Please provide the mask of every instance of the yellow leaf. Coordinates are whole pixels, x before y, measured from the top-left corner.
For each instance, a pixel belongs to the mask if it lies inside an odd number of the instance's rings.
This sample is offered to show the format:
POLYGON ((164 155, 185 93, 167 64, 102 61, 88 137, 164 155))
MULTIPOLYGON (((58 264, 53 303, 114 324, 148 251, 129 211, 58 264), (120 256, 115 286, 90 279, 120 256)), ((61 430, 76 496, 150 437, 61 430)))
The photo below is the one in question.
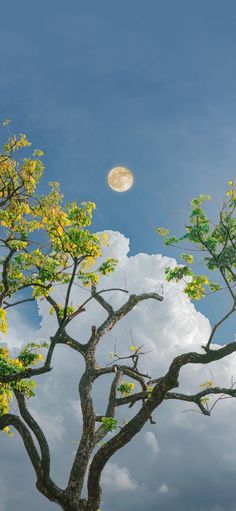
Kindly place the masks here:
POLYGON ((6 318, 6 311, 4 309, 0 308, 0 331, 4 333, 7 333, 8 327, 7 321, 6 318))
POLYGON ((62 235, 63 233, 63 228, 60 226, 58 226, 57 231, 59 235, 62 235))

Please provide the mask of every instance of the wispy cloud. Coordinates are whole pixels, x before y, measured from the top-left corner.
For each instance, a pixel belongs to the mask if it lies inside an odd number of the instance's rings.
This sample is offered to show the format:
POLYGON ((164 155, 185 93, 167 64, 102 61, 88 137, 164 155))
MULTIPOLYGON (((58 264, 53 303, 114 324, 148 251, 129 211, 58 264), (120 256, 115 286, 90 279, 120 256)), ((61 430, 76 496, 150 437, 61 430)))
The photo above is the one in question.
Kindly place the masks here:
POLYGON ((159 445, 156 437, 154 433, 150 431, 148 431, 144 433, 144 436, 146 444, 152 451, 154 454, 158 454, 160 450, 159 447, 159 445))
POLYGON ((158 488, 158 493, 163 494, 165 494, 169 492, 169 488, 167 484, 164 481, 158 488))

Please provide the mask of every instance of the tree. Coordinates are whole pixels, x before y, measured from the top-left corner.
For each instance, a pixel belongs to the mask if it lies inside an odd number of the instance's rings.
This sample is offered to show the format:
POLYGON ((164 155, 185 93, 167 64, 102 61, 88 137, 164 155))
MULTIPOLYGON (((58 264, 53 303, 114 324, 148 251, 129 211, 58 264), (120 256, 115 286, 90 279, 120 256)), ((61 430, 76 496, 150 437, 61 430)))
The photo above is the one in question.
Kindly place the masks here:
POLYGON ((102 248, 109 241, 90 231, 94 204, 88 201, 78 205, 74 202, 64 205, 58 183, 50 183, 51 191, 46 195, 37 195, 36 188, 43 171, 42 151, 34 150, 32 156, 27 156, 30 145, 25 135, 11 137, 4 146, 0 158, 1 283, 0 288, 0 330, 6 336, 8 327, 7 314, 9 308, 40 299, 45 300, 50 304, 50 313, 55 314, 57 319, 57 328, 53 336, 43 343, 32 342, 25 345, 16 358, 11 357, 4 342, 0 349, 0 428, 4 434, 12 435, 12 428, 18 432, 22 439, 36 476, 36 486, 43 495, 66 511, 97 511, 100 505, 101 493, 100 478, 105 465, 116 452, 130 442, 149 420, 153 423, 152 414, 164 401, 173 399, 194 403, 203 414, 210 415, 211 409, 208 400, 210 395, 227 395, 236 398, 236 390, 233 385, 229 388, 216 387, 213 382, 203 383, 200 392, 190 395, 176 392, 181 368, 188 364, 208 364, 236 352, 236 341, 216 349, 211 346, 216 331, 236 310, 235 278, 236 256, 236 223, 235 219, 236 195, 232 181, 228 183, 227 197, 214 224, 209 219, 203 208, 204 202, 211 197, 202 195, 192 201, 189 225, 185 226, 185 233, 178 237, 169 235, 168 229, 157 228, 166 246, 187 242, 186 252, 181 255, 183 263, 171 269, 166 268, 166 280, 185 281, 185 292, 190 299, 197 300, 212 292, 217 294, 225 288, 229 294, 232 304, 230 309, 213 327, 207 343, 201 347, 200 352, 188 352, 175 357, 170 364, 166 374, 150 376, 142 373, 140 366, 140 357, 146 353, 143 347, 132 345, 130 354, 122 356, 114 353, 111 364, 98 367, 96 361, 97 348, 102 338, 126 315, 141 302, 148 299, 157 300, 159 308, 165 297, 157 293, 129 294, 128 290, 120 289, 116 291, 127 295, 127 299, 122 306, 115 310, 105 297, 108 289, 96 290, 100 275, 107 275, 115 270, 116 260, 109 258, 99 265, 102 248), (79 388, 83 420, 83 431, 69 476, 67 488, 62 489, 52 480, 50 470, 50 449, 44 433, 28 409, 27 400, 35 394, 35 382, 31 378, 51 371, 54 352, 59 344, 63 344, 85 360, 85 369, 80 379, 79 388), (73 320, 86 311, 86 304, 93 299, 105 310, 107 317, 99 326, 92 325, 89 342, 83 343, 68 334, 67 327, 73 320), (107 407, 103 415, 97 415, 92 392, 95 381, 107 374, 113 375, 107 407), (193 269, 194 262, 191 247, 203 254, 207 272, 219 277, 217 283, 211 282, 209 276, 197 275, 193 269), (139 404, 139 408, 128 422, 117 429, 116 409, 127 404, 131 409, 134 404, 139 404), (70 302, 72 287, 79 284, 90 289, 90 297, 83 303, 73 307, 70 302), (57 284, 63 285, 66 290, 64 304, 58 303, 53 295, 53 287, 57 284), (18 414, 11 413, 10 407, 15 400, 18 406, 18 414), (82 498, 81 493, 85 484, 87 471, 87 498, 82 498), (135 383, 140 386, 140 391, 134 391, 135 383), (107 432, 113 432, 112 436, 106 441, 107 432), (20 149, 23 153, 23 159, 17 155, 20 149))

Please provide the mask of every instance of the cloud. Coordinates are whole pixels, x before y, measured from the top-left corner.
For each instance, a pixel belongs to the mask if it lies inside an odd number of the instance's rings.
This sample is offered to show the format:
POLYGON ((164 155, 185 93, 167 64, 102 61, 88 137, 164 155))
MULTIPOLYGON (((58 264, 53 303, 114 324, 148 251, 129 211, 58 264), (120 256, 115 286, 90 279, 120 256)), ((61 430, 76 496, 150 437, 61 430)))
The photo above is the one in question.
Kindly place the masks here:
POLYGON ((9 327, 7 338, 5 336, 2 336, 1 340, 4 344, 7 340, 8 347, 13 349, 16 348, 20 348, 24 344, 35 338, 35 326, 31 322, 30 317, 20 311, 20 309, 14 308, 10 308, 7 312, 8 321, 9 327))
POLYGON ((109 487, 114 492, 122 490, 136 490, 138 487, 138 483, 131 478, 129 469, 125 467, 120 468, 116 463, 109 462, 106 466, 103 472, 102 481, 104 485, 109 487))
POLYGON ((152 452, 156 454, 160 451, 157 439, 154 433, 150 431, 148 431, 144 433, 144 436, 146 444, 152 451, 152 452))
POLYGON ((65 433, 65 428, 63 424, 63 417, 60 415, 54 415, 50 414, 46 415, 41 412, 41 413, 33 407, 31 407, 30 411, 33 416, 40 426, 45 433, 48 441, 52 448, 57 447, 57 444, 61 442, 65 433))
MULTIPOLYGON (((164 494, 168 495, 165 511, 173 511, 177 508, 183 511, 221 511, 214 507, 223 505, 223 511, 233 511, 236 470, 232 446, 236 441, 236 405, 234 400, 227 399, 215 407, 212 417, 206 417, 196 412, 186 413, 186 409, 195 408, 183 402, 165 402, 153 415, 157 425, 147 424, 141 434, 111 459, 103 474, 104 498, 102 509, 140 511, 145 507, 146 511, 161 507, 164 494), (142 492, 132 491, 132 502, 128 501, 129 490, 135 490, 142 484, 142 492), (120 489, 119 503, 113 496, 120 489), (198 491, 199 485, 204 496, 204 503, 198 491), (151 456, 150 450, 159 456, 151 456)), ((135 345, 143 345, 149 353, 143 358, 140 369, 154 377, 164 375, 174 355, 189 351, 200 351, 209 334, 211 327, 209 320, 201 314, 182 292, 182 284, 166 284, 164 272, 166 266, 175 266, 175 260, 157 254, 149 255, 143 253, 128 257, 129 242, 121 233, 109 231, 110 247, 105 250, 104 256, 118 257, 120 261, 116 273, 100 280, 99 289, 112 287, 127 288, 130 293, 163 290, 164 299, 162 303, 152 300, 142 302, 103 339, 98 350, 98 363, 105 365, 110 362, 109 355, 115 344, 118 353, 127 354, 131 343, 131 329, 135 345)), ((34 415, 44 428, 52 450, 52 476, 59 485, 65 487, 73 459, 73 454, 81 432, 81 415, 78 391, 78 381, 85 367, 80 355, 59 344, 53 359, 53 372, 37 378, 38 386, 35 398, 29 403, 34 415)), ((16 433, 13 439, 7 439, 1 434, 0 443, 1 452, 0 469, 4 475, 7 509, 13 509, 12 499, 15 494, 18 511, 30 511, 34 502, 34 511, 57 509, 34 490, 34 475, 25 454, 19 437, 16 433), (16 497, 22 488, 25 497, 16 497), (25 475, 19 483, 19 472, 25 475)), ((214 378, 217 385, 229 385, 231 376, 236 376, 235 356, 204 366, 187 366, 181 371, 179 391, 196 392, 203 381, 214 378)), ((47 302, 39 301, 40 325, 34 333, 29 318, 18 313, 11 342, 18 346, 24 339, 23 331, 30 333, 31 338, 48 339, 55 329, 55 317, 49 315, 47 302)), ((90 336, 92 323, 98 326, 107 315, 99 304, 90 302, 85 313, 71 323, 69 333, 81 342, 86 342, 90 336)), ((107 376, 95 384, 94 393, 97 414, 104 414, 111 378, 107 376)), ((110 291, 104 295, 116 308, 127 299, 126 293, 110 291)), ((72 295, 73 304, 80 303, 89 296, 89 292, 75 286, 72 295)), ((119 422, 129 419, 138 407, 120 407, 118 411, 119 422)), ((65 291, 63 287, 57 286, 54 291, 55 297, 61 300, 65 291)))
POLYGON ((161 494, 165 494, 169 492, 169 488, 167 484, 164 482, 159 486, 158 491, 161 494))

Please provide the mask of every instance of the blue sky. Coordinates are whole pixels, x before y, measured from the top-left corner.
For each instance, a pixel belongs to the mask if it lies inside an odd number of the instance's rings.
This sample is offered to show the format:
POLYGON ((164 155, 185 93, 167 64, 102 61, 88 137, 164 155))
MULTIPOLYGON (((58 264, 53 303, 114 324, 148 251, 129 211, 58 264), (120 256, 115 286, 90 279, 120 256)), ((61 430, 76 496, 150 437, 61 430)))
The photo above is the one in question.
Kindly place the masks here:
MULTIPOLYGON (((50 181, 60 181, 66 200, 93 200, 98 205, 93 228, 119 230, 131 239, 130 249, 132 254, 139 252, 177 254, 164 249, 154 230, 158 225, 169 227, 175 231, 181 230, 186 219, 191 198, 201 192, 211 193, 219 200, 223 195, 227 180, 235 175, 236 96, 235 92, 236 80, 235 51, 236 47, 236 7, 234 2, 229 0, 226 7, 221 1, 148 1, 147 5, 140 1, 119 2, 43 1, 39 5, 26 1, 20 3, 14 1, 3 5, 0 11, 4 20, 0 35, 1 78, 0 83, 0 117, 12 119, 12 131, 26 132, 34 144, 45 151, 45 170, 44 187, 50 181), (130 193, 118 194, 111 191, 106 184, 107 171, 117 164, 126 165, 134 171, 135 185, 130 193)), ((215 316, 218 307, 202 303, 199 307, 215 316)))
POLYGON ((220 194, 227 178, 231 177, 235 167, 235 54, 236 38, 235 34, 236 8, 234 2, 228 1, 226 6, 221 2, 213 1, 149 1, 146 6, 140 1, 118 2, 42 1, 37 9, 33 2, 13 2, 2 6, 1 12, 4 23, 0 36, 1 70, 0 92, 1 96, 0 116, 12 118, 13 130, 27 132, 35 144, 43 148, 46 154, 46 168, 45 181, 60 180, 66 198, 95 200, 98 207, 95 223, 96 228, 111 228, 120 230, 130 237, 132 254, 140 250, 152 252, 161 246, 154 232, 155 226, 163 223, 175 228, 183 224, 191 197, 202 191, 220 194), (106 171, 116 164, 128 165, 134 172, 136 183, 131 193, 115 195, 105 186, 106 171))
MULTIPOLYGON (((94 230, 110 229, 121 232, 130 239, 130 253, 144 252, 150 254, 160 252, 171 256, 177 253, 163 248, 154 230, 159 225, 179 231, 186 220, 190 199, 201 192, 211 193, 218 199, 223 196, 227 180, 235 175, 236 147, 236 3, 232 0, 225 2, 217 0, 150 0, 146 2, 138 0, 119 1, 43 0, 39 2, 13 0, 1 4, 0 59, 0 119, 10 118, 12 132, 26 132, 35 146, 44 150, 46 168, 42 189, 46 190, 47 181, 59 181, 66 200, 91 200, 97 203, 97 211, 94 218, 94 230), (109 169, 119 164, 133 169, 135 184, 131 191, 123 194, 112 192, 106 184, 106 176, 109 169)), ((219 313, 219 307, 214 298, 210 303, 198 306, 213 319, 219 313)), ((2 142, 6 132, 2 128, 0 136, 2 142)), ((232 330, 232 321, 227 334, 232 330)))

